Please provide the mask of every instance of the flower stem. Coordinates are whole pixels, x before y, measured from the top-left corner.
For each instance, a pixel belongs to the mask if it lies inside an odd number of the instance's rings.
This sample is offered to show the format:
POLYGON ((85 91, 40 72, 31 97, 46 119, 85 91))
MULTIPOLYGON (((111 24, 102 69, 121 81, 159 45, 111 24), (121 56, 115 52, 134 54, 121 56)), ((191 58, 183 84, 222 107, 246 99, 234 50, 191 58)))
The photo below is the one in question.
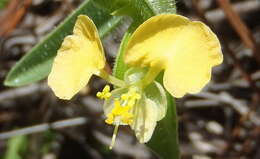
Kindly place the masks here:
POLYGON ((126 85, 127 84, 123 81, 109 74, 105 71, 104 70, 100 70, 99 72, 94 75, 96 75, 102 78, 112 84, 118 87, 125 87, 126 85))

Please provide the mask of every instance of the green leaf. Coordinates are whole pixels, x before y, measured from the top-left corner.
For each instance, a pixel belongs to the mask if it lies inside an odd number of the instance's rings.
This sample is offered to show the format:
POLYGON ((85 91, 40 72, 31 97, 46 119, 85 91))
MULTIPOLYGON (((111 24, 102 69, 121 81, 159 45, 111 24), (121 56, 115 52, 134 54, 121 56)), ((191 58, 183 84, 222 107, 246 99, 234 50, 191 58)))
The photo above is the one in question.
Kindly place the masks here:
POLYGON ((124 78, 124 74, 128 68, 128 67, 123 61, 123 55, 125 54, 123 54, 126 48, 128 42, 133 32, 136 27, 132 25, 133 27, 130 26, 130 27, 124 35, 124 36, 121 42, 117 56, 115 62, 113 69, 113 75, 120 79, 123 79, 124 78))
POLYGON ((26 151, 27 147, 27 137, 25 136, 16 136, 12 137, 12 138, 8 140, 7 148, 6 152, 4 156, 4 159, 22 159, 22 153, 24 153, 26 151))
POLYGON ((92 1, 88 0, 82 3, 80 7, 75 11, 67 18, 52 32, 41 42, 37 45, 18 62, 12 69, 8 74, 4 84, 8 86, 20 86, 32 83, 42 79, 46 77, 50 72, 53 61, 53 59, 56 55, 57 51, 61 44, 65 36, 71 34, 75 22, 78 15, 85 14, 92 18, 97 27, 99 31, 100 37, 102 38, 116 26, 120 23, 121 17, 112 16, 100 9, 98 9, 94 6, 92 1))
POLYGON ((179 159, 180 157, 179 147, 178 138, 178 123, 176 109, 175 101, 174 100, 168 92, 167 94, 167 111, 166 115, 162 120, 158 122, 155 130, 151 140, 148 142, 147 146, 150 148, 163 159, 179 159))
POLYGON ((166 13, 176 13, 175 1, 173 0, 109 0, 111 1, 103 0, 95 0, 95 4, 100 7, 106 10, 114 15, 125 15, 132 16, 135 20, 142 21, 143 21, 155 15, 166 13))
POLYGON ((128 0, 96 0, 94 1, 93 1, 96 6, 103 9, 104 10, 109 11, 107 12, 111 13, 119 9, 123 8, 128 5, 130 1, 128 0))
POLYGON ((147 6, 152 10, 155 15, 166 13, 176 13, 176 9, 175 2, 174 0, 144 0, 145 3, 146 1, 147 6))
MULTIPOLYGON (((180 157, 178 139, 178 125, 176 109, 175 102, 173 98, 168 92, 167 95, 167 112, 165 117, 160 121, 158 123, 151 139, 147 145, 153 151, 162 159, 179 159, 180 157)), ((124 62, 123 58, 126 46, 130 38, 134 31, 138 26, 140 24, 152 16, 164 13, 176 13, 175 2, 174 0, 131 0, 131 8, 132 6, 137 14, 127 13, 133 17, 134 21, 124 36, 123 40, 122 40, 113 71, 113 73, 117 78, 123 79, 125 71, 129 68, 124 62)), ((126 10, 128 11, 132 9, 126 10)), ((162 84, 162 80, 160 83, 162 84)))

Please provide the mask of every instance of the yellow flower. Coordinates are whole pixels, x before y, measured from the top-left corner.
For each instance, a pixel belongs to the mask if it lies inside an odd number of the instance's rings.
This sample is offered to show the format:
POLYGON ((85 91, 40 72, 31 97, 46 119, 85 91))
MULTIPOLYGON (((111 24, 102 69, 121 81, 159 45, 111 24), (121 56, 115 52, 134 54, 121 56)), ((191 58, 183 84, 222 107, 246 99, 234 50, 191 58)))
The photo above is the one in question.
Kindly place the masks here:
POLYGON ((166 89, 175 97, 181 97, 187 93, 197 93, 207 84, 211 77, 211 71, 212 67, 221 63, 223 59, 220 44, 215 34, 204 24, 200 22, 193 22, 183 16, 172 14, 163 14, 149 19, 138 27, 127 44, 124 57, 125 63, 131 66, 125 74, 124 80, 120 80, 108 74, 104 71, 105 61, 104 53, 100 39, 99 39, 97 30, 93 22, 86 16, 80 15, 77 20, 73 30, 73 34, 66 37, 61 46, 54 61, 52 69, 47 82, 57 96, 62 99, 70 99, 87 84, 90 78, 93 74, 97 75, 106 80, 118 88, 110 92, 110 87, 106 86, 103 91, 96 93, 98 97, 106 100, 103 107, 106 118, 105 123, 115 125, 115 127, 110 148, 114 145, 117 132, 120 125, 129 125, 135 132, 136 136, 141 143, 145 143, 149 141, 158 122, 166 115, 167 105, 167 100, 165 91, 161 84, 155 82, 155 78, 164 70, 163 82, 166 89))
POLYGON ((87 16, 79 15, 73 30, 73 34, 66 37, 63 42, 58 52, 53 64, 51 72, 48 78, 48 84, 52 89, 54 91, 55 95, 62 99, 70 99, 86 85, 93 74, 98 74, 99 71, 104 68, 105 64, 105 59, 102 45, 98 35, 98 33, 94 23, 87 16))
POLYGON ((206 25, 201 22, 195 21, 191 21, 185 17, 173 14, 165 14, 161 15, 155 16, 142 23, 133 34, 127 46, 124 58, 126 64, 139 67, 150 67, 147 78, 143 81, 147 83, 147 80, 153 79, 163 70, 165 70, 163 80, 164 86, 171 94, 173 96, 178 98, 183 96, 187 93, 197 93, 208 83, 211 77, 211 71, 212 67, 222 63, 223 58, 222 55, 220 43, 215 34, 206 25))

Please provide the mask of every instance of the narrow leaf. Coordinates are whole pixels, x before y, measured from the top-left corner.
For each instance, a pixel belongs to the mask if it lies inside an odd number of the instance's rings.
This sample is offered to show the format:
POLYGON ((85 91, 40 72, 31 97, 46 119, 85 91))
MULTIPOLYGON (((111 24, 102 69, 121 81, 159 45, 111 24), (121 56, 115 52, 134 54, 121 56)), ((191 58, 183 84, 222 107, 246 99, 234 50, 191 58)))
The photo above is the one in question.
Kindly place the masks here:
POLYGON ((109 1, 105 0, 95 0, 95 4, 100 7, 114 14, 115 15, 125 15, 132 16, 135 20, 139 20, 143 21, 151 17, 152 16, 165 13, 176 13, 175 1, 173 0, 113 0, 109 1))
POLYGON ((147 146, 151 148, 154 152, 164 159, 178 159, 180 158, 179 154, 180 154, 179 150, 178 139, 178 123, 177 119, 176 106, 173 98, 168 92, 167 95, 167 113, 165 117, 160 121, 158 123, 155 130, 151 140, 148 142, 147 146))
POLYGON ((164 13, 176 13, 176 9, 175 2, 174 0, 147 0, 143 1, 146 2, 146 3, 149 7, 156 15, 164 13))
POLYGON ((52 32, 41 42, 37 45, 18 62, 12 69, 7 76, 6 80, 5 80, 4 84, 8 86, 20 86, 24 85, 29 84, 42 79, 46 77, 49 73, 51 69, 52 63, 57 51, 61 44, 65 36, 71 34, 74 24, 78 15, 85 14, 92 18, 98 29, 101 38, 103 37, 117 25, 120 21, 122 17, 115 17, 110 15, 102 10, 96 8, 91 0, 87 0, 82 3, 80 7, 75 11, 61 24, 52 32))
POLYGON ((127 31, 124 35, 124 36, 121 42, 117 56, 115 62, 113 69, 113 75, 120 79, 123 79, 124 78, 124 74, 128 68, 126 64, 125 64, 123 60, 123 55, 125 54, 123 54, 126 48, 128 42, 132 34, 136 27, 135 25, 132 25, 127 31))

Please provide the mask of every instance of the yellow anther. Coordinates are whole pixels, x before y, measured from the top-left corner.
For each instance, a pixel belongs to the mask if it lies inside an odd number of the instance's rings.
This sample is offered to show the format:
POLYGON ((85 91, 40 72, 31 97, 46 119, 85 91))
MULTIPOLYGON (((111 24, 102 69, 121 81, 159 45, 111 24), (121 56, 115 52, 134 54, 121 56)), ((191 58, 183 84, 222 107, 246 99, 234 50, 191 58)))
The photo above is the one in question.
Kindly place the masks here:
POLYGON ((114 119, 108 118, 107 118, 105 121, 106 123, 111 125, 112 123, 113 125, 114 119))
POLYGON ((110 98, 111 94, 110 91, 110 87, 111 86, 107 85, 103 88, 102 92, 98 92, 96 95, 98 98, 108 100, 106 99, 110 98))
POLYGON ((99 98, 102 98, 103 95, 102 92, 97 92, 96 96, 99 98))
POLYGON ((110 92, 110 87, 111 86, 107 85, 103 88, 103 92, 110 92))
POLYGON ((108 113, 108 116, 106 120, 105 121, 106 123, 111 125, 111 123, 112 125, 114 121, 114 117, 111 112, 109 115, 108 113))
POLYGON ((132 121, 133 115, 128 111, 133 107, 129 105, 125 105, 123 106, 118 98, 116 98, 114 102, 114 106, 111 112, 107 115, 107 119, 104 121, 108 124, 112 124, 115 123, 115 118, 117 118, 118 122, 120 122, 124 124, 130 124, 132 121))
POLYGON ((122 107, 120 102, 119 99, 115 99, 114 104, 114 108, 113 108, 111 113, 116 116, 118 116, 122 114, 124 110, 124 109, 123 105, 122 107))

